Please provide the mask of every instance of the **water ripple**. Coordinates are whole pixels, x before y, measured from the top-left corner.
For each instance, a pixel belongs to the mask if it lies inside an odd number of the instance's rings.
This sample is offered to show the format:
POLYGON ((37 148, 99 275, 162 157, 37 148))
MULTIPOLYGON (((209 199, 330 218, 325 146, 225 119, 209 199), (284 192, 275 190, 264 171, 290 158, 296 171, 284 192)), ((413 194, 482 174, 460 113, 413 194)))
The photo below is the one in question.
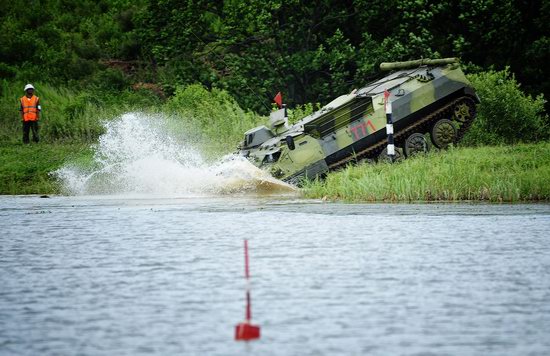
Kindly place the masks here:
POLYGON ((169 354, 214 355, 363 355, 446 355, 469 354, 498 355, 546 355, 550 353, 550 280, 549 205, 441 205, 329 204, 292 198, 275 200, 244 196, 228 198, 54 197, 46 200, 35 197, 0 197, 0 355, 164 355, 169 354), (253 317, 262 327, 262 340, 248 344, 233 342, 234 326, 244 318, 244 294, 242 240, 248 237, 251 246, 253 317), (34 211, 51 211, 51 214, 25 214, 34 211))

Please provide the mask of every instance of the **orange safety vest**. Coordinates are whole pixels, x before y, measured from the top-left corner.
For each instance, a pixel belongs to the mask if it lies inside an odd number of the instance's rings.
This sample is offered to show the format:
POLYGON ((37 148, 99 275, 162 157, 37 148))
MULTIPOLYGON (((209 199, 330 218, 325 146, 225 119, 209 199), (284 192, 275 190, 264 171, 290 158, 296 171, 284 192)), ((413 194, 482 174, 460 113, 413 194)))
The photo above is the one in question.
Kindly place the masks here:
POLYGON ((20 99, 23 116, 23 121, 38 121, 38 113, 39 111, 38 106, 39 98, 33 94, 30 98, 24 96, 20 99))

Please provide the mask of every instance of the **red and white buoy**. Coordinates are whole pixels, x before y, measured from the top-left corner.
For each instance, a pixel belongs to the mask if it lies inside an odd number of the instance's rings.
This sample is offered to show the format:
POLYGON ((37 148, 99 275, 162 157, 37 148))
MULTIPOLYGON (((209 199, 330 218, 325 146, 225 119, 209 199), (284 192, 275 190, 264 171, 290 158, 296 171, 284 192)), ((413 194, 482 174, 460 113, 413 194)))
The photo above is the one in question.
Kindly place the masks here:
POLYGON ((249 263, 248 250, 248 242, 245 238, 244 242, 245 262, 246 295, 246 308, 245 321, 237 325, 235 329, 235 340, 240 340, 247 341, 260 338, 260 327, 256 325, 251 325, 251 308, 250 285, 249 263))

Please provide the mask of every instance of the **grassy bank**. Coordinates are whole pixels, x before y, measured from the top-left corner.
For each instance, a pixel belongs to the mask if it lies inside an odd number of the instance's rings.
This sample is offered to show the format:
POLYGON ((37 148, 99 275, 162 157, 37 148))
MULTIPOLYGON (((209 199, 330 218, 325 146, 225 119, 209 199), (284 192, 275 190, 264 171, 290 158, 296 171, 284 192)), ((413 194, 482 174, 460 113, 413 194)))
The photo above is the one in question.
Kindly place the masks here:
POLYGON ((59 193, 60 187, 54 178, 50 173, 61 167, 66 161, 78 161, 91 156, 90 148, 85 144, 48 144, 44 143, 25 145, 18 143, 0 144, 0 194, 48 194, 59 193))
MULTIPOLYGON (((208 159, 215 159, 234 151, 244 132, 252 127, 265 123, 266 118, 250 111, 243 110, 226 91, 216 89, 208 90, 199 84, 178 87, 170 98, 161 98, 155 92, 141 89, 116 92, 105 92, 89 89, 69 89, 42 84, 38 85, 38 95, 42 97, 44 109, 41 121, 41 143, 25 146, 21 144, 21 126, 17 105, 23 84, 2 80, 0 86, 0 194, 47 194, 59 192, 59 187, 49 173, 68 163, 81 162, 90 164, 91 146, 105 130, 103 123, 115 119, 125 112, 134 111, 149 113, 152 120, 164 120, 170 135, 190 142, 208 159)), ((387 201, 478 200, 501 201, 550 200, 550 142, 534 144, 453 149, 443 153, 436 153, 397 164, 354 167, 330 175, 326 181, 307 184, 303 193, 308 197, 338 199, 349 201, 387 201)), ((502 132, 488 134, 490 127, 473 125, 471 137, 463 142, 474 145, 486 143, 488 136, 504 138, 493 142, 508 142, 502 132)), ((546 127, 540 120, 548 118, 539 116, 540 101, 524 104, 524 110, 510 115, 525 120, 529 112, 542 131, 546 127)), ((503 117, 503 113, 491 114, 498 105, 496 101, 487 105, 476 122, 481 122, 488 117, 503 117)), ((297 118, 314 110, 312 106, 294 110, 297 118)), ((529 139, 542 139, 538 136, 529 139)))
POLYGON ((330 174, 325 181, 311 182, 304 187, 304 195, 309 198, 324 198, 354 202, 388 201, 395 202, 428 201, 463 201, 467 200, 499 202, 509 202, 550 200, 550 142, 536 144, 494 147, 463 148, 433 153, 427 156, 410 159, 394 164, 363 165, 355 167, 349 167, 339 172, 330 174))

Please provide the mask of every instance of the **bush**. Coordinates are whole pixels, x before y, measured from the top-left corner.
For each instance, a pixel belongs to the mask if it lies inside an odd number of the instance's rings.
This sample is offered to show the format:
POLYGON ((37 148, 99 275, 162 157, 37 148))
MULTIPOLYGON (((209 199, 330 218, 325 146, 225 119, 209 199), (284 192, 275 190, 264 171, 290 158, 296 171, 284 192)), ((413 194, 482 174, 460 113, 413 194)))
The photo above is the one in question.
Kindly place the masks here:
POLYGON ((4 63, 0 62, 0 78, 14 78, 16 75, 16 70, 14 67, 4 63))
POLYGON ((544 109, 545 100, 542 93, 535 98, 523 93, 513 74, 511 74, 508 68, 502 71, 491 71, 468 75, 482 102, 478 107, 478 116, 463 141, 466 145, 507 144, 522 142, 533 142, 548 139, 550 132, 549 118, 544 109))
POLYGON ((121 70, 114 68, 108 68, 98 72, 92 77, 91 84, 101 90, 106 91, 119 91, 123 90, 129 86, 129 82, 125 75, 121 70))
POLYGON ((176 88, 175 95, 165 104, 164 110, 179 118, 185 123, 188 134, 192 134, 199 143, 206 144, 207 154, 213 155, 227 153, 235 149, 237 145, 242 139, 244 131, 264 123, 265 118, 249 111, 244 111, 226 91, 214 88, 210 91, 198 84, 176 88))
POLYGON ((288 109, 289 124, 293 124, 305 117, 315 112, 321 108, 321 103, 307 103, 302 105, 297 105, 292 109, 288 109))

